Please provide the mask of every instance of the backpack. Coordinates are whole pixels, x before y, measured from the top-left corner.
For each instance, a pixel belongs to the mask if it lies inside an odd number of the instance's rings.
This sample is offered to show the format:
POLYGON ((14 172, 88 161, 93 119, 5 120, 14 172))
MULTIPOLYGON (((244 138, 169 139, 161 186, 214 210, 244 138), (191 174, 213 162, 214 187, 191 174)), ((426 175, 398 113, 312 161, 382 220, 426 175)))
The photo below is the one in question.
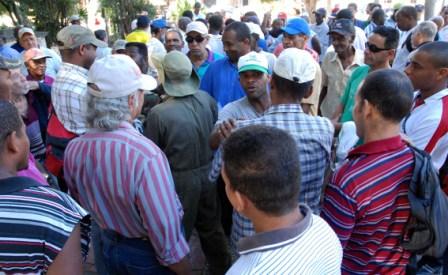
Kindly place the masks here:
POLYGON ((401 243, 403 248, 415 254, 432 257, 440 260, 448 246, 448 196, 442 191, 438 175, 432 164, 430 155, 421 150, 411 146, 413 152, 415 157, 415 165, 409 189, 408 196, 411 208, 411 216, 405 228, 405 234, 406 238, 402 237, 401 243))

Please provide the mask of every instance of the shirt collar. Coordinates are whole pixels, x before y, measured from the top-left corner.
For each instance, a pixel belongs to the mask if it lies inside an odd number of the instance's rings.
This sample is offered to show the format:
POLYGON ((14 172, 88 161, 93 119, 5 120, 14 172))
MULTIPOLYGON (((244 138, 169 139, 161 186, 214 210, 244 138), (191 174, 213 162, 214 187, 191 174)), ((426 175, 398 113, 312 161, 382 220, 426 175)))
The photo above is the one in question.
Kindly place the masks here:
POLYGON ((294 113, 292 112, 299 113, 303 113, 303 111, 300 105, 301 104, 279 104, 277 105, 273 105, 268 108, 265 112, 264 114, 281 113, 294 113))
MULTIPOLYGON (((350 67, 354 65, 358 65, 360 66, 364 64, 363 59, 364 59, 364 55, 363 51, 357 49, 352 46, 352 50, 354 50, 354 57, 351 65, 350 66, 350 67)), ((332 58, 329 60, 332 62, 336 62, 339 58, 337 53, 335 51, 334 54, 332 58)))
MULTIPOLYGON (((440 100, 442 98, 448 95, 448 88, 446 89, 444 89, 425 99, 424 100, 425 104, 427 102, 440 100)), ((418 92, 416 96, 419 96, 420 94, 420 92, 418 92)))
POLYGON ((237 247, 240 254, 245 254, 250 253, 255 251, 259 251, 270 250, 287 245, 301 237, 308 229, 312 223, 312 214, 311 210, 307 205, 303 204, 299 204, 299 209, 303 215, 303 219, 297 223, 289 227, 278 229, 277 230, 260 233, 242 239, 238 242, 237 247))
POLYGON ((391 138, 380 140, 370 142, 359 146, 349 152, 348 157, 349 158, 355 157, 359 155, 367 154, 368 155, 380 153, 389 151, 397 149, 405 145, 406 144, 402 139, 400 135, 391 138))
POLYGON ((67 69, 76 71, 85 76, 86 78, 88 75, 88 70, 80 66, 73 64, 65 62, 63 62, 63 66, 67 69))
POLYGON ((9 194, 17 192, 25 189, 31 187, 37 186, 41 186, 41 184, 40 184, 31 178, 19 176, 13 176, 15 177, 10 177, 2 179, 0 179, 0 195, 5 194, 9 194))

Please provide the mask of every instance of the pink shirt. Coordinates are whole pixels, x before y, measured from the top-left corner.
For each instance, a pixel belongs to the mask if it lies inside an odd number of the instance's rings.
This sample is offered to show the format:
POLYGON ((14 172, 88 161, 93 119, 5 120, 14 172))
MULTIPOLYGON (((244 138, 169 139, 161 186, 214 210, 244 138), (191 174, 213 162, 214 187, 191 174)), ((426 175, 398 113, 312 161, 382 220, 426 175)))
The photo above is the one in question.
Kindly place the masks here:
POLYGON ((28 160, 28 168, 20 171, 16 174, 19 176, 27 177, 31 178, 39 183, 44 186, 48 186, 48 184, 46 180, 36 166, 36 162, 32 154, 30 152, 28 160))

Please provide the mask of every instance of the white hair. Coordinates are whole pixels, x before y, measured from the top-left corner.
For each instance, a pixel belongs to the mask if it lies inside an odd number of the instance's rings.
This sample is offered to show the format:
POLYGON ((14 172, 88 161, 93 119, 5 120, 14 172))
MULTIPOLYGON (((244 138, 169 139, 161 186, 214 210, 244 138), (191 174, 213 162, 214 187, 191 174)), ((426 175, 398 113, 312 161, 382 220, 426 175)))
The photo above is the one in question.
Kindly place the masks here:
POLYGON ((420 23, 419 23, 416 28, 414 32, 417 33, 419 33, 429 41, 434 41, 434 39, 437 33, 437 26, 434 22, 430 21, 424 21, 420 23))
POLYGON ((87 123, 89 127, 106 131, 111 131, 117 129, 122 122, 129 121, 132 119, 131 115, 131 111, 128 102, 130 97, 133 97, 134 107, 135 109, 138 105, 138 91, 130 95, 117 98, 101 98, 93 96, 88 93, 88 98, 87 123))

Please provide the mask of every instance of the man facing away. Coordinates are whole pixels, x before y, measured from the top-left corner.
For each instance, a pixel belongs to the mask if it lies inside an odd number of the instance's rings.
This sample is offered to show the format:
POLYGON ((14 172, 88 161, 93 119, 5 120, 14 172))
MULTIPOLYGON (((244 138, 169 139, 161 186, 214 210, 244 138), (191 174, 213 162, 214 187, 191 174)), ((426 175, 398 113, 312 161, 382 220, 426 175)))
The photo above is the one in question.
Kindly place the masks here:
POLYGON ((166 55, 163 62, 165 76, 163 86, 166 93, 169 97, 166 101, 154 107, 147 116, 145 135, 158 145, 166 155, 173 175, 175 188, 184 210, 183 224, 187 241, 195 228, 197 230, 203 250, 212 274, 222 274, 230 267, 230 257, 225 236, 220 224, 216 199, 216 186, 208 178, 212 156, 212 152, 207 143, 210 133, 217 118, 217 108, 216 103, 212 97, 199 89, 199 79, 189 59, 182 53, 174 50, 166 55))
POLYGON ((340 274, 340 266, 342 259, 342 249, 336 235, 326 222, 318 216, 314 215, 309 207, 297 200, 301 186, 299 153, 294 138, 286 132, 274 127, 255 125, 242 128, 231 134, 224 144, 224 164, 222 170, 227 195, 235 210, 252 220, 256 234, 242 239, 237 243, 240 257, 226 274, 340 274))
POLYGON ((356 96, 356 101, 353 113, 357 135, 364 140, 363 144, 349 152, 347 161, 338 169, 327 187, 325 192, 322 216, 335 231, 341 241, 344 252, 342 270, 344 274, 360 273, 365 274, 404 274, 410 255, 400 244, 406 224, 411 214, 408 192, 414 166, 414 155, 406 142, 402 140, 400 133, 400 121, 409 113, 412 103, 412 85, 407 77, 403 73, 389 69, 384 69, 373 72, 368 75, 356 96))
POLYGON ((143 90, 155 89, 156 83, 154 79, 141 73, 138 67, 130 57, 118 54, 108 56, 95 62, 89 72, 87 124, 90 128, 86 134, 71 141, 67 148, 65 156, 65 177, 71 193, 83 205, 87 208, 100 227, 100 236, 102 241, 104 262, 109 274, 147 274, 149 269, 154 274, 188 273, 190 268, 187 256, 189 249, 181 230, 182 209, 175 192, 169 165, 163 152, 153 143, 138 132, 132 125, 132 121, 141 111, 143 100, 143 90))
POLYGON ((30 178, 17 176, 17 171, 28 168, 29 141, 25 130, 25 126, 17 110, 12 103, 0 99, 0 256, 0 274, 82 274, 83 257, 87 256, 89 242, 90 218, 86 211, 79 206, 73 199, 66 194, 42 185, 30 178))

